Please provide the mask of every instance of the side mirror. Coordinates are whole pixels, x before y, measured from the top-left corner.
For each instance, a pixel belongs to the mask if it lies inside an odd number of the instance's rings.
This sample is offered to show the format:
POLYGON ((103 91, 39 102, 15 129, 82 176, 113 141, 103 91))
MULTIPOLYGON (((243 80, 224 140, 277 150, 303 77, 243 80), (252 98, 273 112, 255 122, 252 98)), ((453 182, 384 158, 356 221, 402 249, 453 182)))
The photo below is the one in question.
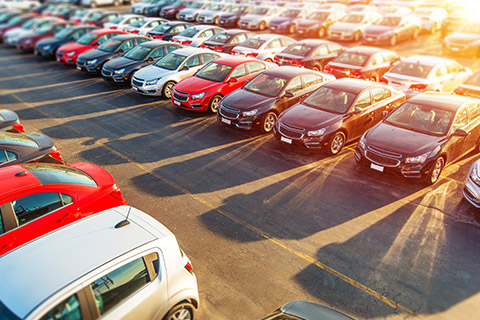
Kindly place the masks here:
POLYGON ((283 95, 283 98, 293 98, 294 96, 294 94, 292 92, 288 91, 283 95))
POLYGON ((384 118, 390 113, 386 110, 382 111, 382 117, 384 118))
POLYGON ((459 128, 455 130, 453 134, 455 136, 467 136, 469 134, 466 130, 459 128))
POLYGON ((228 81, 229 83, 233 83, 238 82, 237 78, 233 77, 231 77, 228 81))
POLYGON ((190 69, 188 66, 183 66, 181 69, 181 71, 186 71, 190 69))

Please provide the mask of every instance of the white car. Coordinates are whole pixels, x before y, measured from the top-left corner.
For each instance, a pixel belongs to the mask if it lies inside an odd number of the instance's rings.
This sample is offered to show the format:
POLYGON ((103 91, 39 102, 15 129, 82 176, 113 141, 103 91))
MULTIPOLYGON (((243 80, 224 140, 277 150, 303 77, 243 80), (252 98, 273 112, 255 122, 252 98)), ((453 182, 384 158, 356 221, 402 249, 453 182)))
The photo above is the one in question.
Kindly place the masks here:
POLYGON ((208 25, 196 25, 191 27, 184 30, 177 35, 173 37, 171 41, 187 46, 198 47, 204 42, 216 34, 225 31, 224 29, 219 27, 208 25))
POLYGON ((343 41, 347 40, 360 41, 362 36, 362 32, 369 26, 380 19, 381 15, 377 13, 373 12, 360 13, 351 13, 344 16, 337 22, 330 26, 327 33, 328 39, 333 40, 339 40, 343 41))
POLYGON ((134 14, 126 14, 119 16, 112 20, 113 21, 105 22, 103 27, 108 29, 123 30, 126 26, 130 25, 139 20, 144 18, 143 16, 134 14))
POLYGON ((268 6, 258 6, 251 11, 247 14, 241 17, 238 24, 240 28, 245 29, 254 29, 263 30, 267 28, 270 21, 279 14, 280 14, 283 9, 282 7, 268 6))
POLYGON ((422 21, 422 29, 431 33, 434 33, 440 30, 444 19, 447 17, 447 12, 445 9, 441 8, 426 7, 422 7, 415 10, 413 14, 420 18, 422 21))
POLYGON ((273 62, 274 58, 276 54, 281 52, 287 47, 297 41, 289 37, 280 35, 272 34, 260 34, 249 38, 232 49, 231 55, 237 55, 257 58, 257 59, 266 61, 273 62))
POLYGON ((198 15, 205 11, 209 9, 209 7, 213 5, 213 4, 214 3, 197 1, 197 2, 192 3, 192 5, 179 11, 179 20, 185 21, 194 22, 198 21, 198 15))
POLYGON ((6 1, 2 1, 2 6, 7 9, 28 10, 32 9, 36 6, 40 4, 40 2, 35 0, 10 0, 6 1))
POLYGON ((119 206, 82 219, 30 242, 0 257, 0 319, 113 319, 180 319, 179 314, 189 315, 192 320, 199 303, 197 281, 189 259, 179 247, 175 237, 167 228, 144 212, 127 206, 119 206))
POLYGON ((80 5, 83 6, 94 8, 95 8, 98 6, 118 6, 121 4, 127 3, 130 1, 122 0, 80 0, 80 5))
POLYGON ((471 70, 461 65, 454 60, 435 56, 421 55, 414 55, 403 60, 381 77, 380 81, 389 85, 399 90, 404 91, 408 98, 423 92, 429 91, 440 92, 451 92, 462 83, 468 79, 472 74, 471 70))
POLYGON ((144 35, 145 35, 150 31, 156 27, 161 24, 168 23, 168 20, 161 18, 144 18, 135 21, 128 25, 124 25, 123 31, 135 34, 144 35))
POLYGON ((194 48, 190 47, 176 50, 170 53, 158 61, 154 64, 141 69, 133 75, 131 83, 133 91, 145 95, 163 96, 165 98, 170 99, 174 85, 180 81, 192 75, 207 63, 220 57, 222 55, 207 49, 194 48))

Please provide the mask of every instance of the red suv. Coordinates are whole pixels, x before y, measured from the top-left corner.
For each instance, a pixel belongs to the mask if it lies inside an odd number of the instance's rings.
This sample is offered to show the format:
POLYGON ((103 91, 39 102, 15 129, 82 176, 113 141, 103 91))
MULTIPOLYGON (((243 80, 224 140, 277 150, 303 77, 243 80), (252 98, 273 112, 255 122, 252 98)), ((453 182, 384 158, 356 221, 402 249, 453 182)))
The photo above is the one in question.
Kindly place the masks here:
POLYGON ((45 164, 27 164, 7 166, 0 169, 0 194, 0 255, 43 235, 70 223, 92 214, 114 207, 127 204, 122 195, 112 176, 104 169, 92 164, 82 163, 77 163, 68 166, 45 164))
POLYGON ((257 59, 234 56, 227 56, 212 61, 203 67, 192 76, 181 81, 176 84, 172 96, 172 103, 181 108, 196 111, 209 111, 215 114, 224 96, 237 89, 243 86, 245 82, 250 80, 258 74, 275 65, 257 59))
POLYGON ((122 31, 107 29, 97 29, 85 34, 77 40, 63 45, 59 47, 56 53, 56 60, 64 63, 75 65, 78 55, 88 50, 95 48, 107 40, 115 36, 126 33, 122 31))

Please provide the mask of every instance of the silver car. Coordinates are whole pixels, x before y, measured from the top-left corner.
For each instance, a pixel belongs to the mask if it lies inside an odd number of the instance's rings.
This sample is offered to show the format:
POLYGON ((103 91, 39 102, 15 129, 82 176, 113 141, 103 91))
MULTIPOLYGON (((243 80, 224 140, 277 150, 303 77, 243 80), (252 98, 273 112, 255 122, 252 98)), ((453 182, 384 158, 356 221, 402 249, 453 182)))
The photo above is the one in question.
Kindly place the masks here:
POLYGON ((373 23, 377 21, 381 18, 380 14, 373 12, 355 13, 348 14, 343 17, 337 22, 330 26, 328 30, 327 35, 330 40, 337 40, 346 41, 350 40, 356 41, 360 41, 364 30, 373 23))
POLYGON ((380 81, 405 92, 408 98, 423 92, 429 91, 442 92, 451 92, 468 78, 472 75, 472 71, 454 60, 435 56, 419 55, 414 55, 403 60, 388 72, 384 74, 380 81))
POLYGON ((179 20, 185 21, 194 22, 198 21, 198 15, 205 10, 209 10, 208 9, 212 4, 208 2, 203 2, 197 1, 199 2, 193 2, 191 6, 180 10, 179 15, 179 20))
POLYGON ((144 212, 128 206, 119 206, 74 222, 64 227, 32 241, 0 257, 0 319, 99 319, 180 319, 180 315, 187 315, 181 319, 193 319, 199 304, 199 299, 197 282, 190 260, 180 248, 173 233, 159 222, 144 212))
POLYGON ((134 21, 131 24, 124 26, 123 31, 127 32, 141 35, 145 35, 156 27, 161 24, 168 23, 168 20, 161 18, 153 18, 149 17, 147 18, 146 18, 134 21))
POLYGON ((480 208, 480 159, 472 164, 469 170, 463 191, 463 195, 465 199, 477 208, 480 208))
POLYGON ((287 47, 297 41, 289 37, 280 35, 272 34, 262 34, 251 37, 232 49, 231 55, 237 55, 257 58, 257 59, 266 61, 273 62, 274 58, 276 54, 282 51, 287 47))
POLYGON ((205 10, 198 14, 198 21, 199 23, 210 24, 214 24, 218 25, 219 23, 219 17, 226 9, 230 9, 232 5, 226 5, 222 3, 216 3, 212 5, 206 10, 205 10))
POLYGON ((413 14, 420 18, 422 22, 422 29, 430 33, 434 33, 440 30, 443 22, 447 16, 447 12, 445 9, 441 8, 422 7, 415 10, 413 14))
POLYGON ((262 30, 266 29, 271 19, 275 17, 283 10, 281 7, 265 6, 260 6, 254 8, 250 13, 240 18, 239 23, 239 27, 245 29, 255 29, 262 30))
POLYGON ((171 41, 187 46, 198 47, 214 35, 221 32, 225 31, 224 29, 215 26, 207 25, 196 25, 184 30, 177 35, 173 37, 171 41))
POLYGON ((132 90, 138 94, 160 96, 170 99, 172 90, 175 84, 184 79, 191 76, 205 64, 220 57, 221 55, 210 50, 197 48, 183 48, 170 53, 152 65, 141 69, 134 74, 131 82, 132 90))

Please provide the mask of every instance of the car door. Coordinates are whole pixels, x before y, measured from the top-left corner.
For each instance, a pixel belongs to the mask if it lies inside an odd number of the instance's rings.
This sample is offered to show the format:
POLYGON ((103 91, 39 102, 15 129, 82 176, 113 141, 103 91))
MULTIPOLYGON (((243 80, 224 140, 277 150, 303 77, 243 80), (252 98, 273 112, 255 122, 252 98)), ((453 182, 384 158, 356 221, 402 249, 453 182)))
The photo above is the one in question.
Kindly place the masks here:
POLYGON ((463 107, 458 110, 455 118, 453 122, 445 148, 449 162, 453 162, 463 155, 463 152, 469 135, 464 136, 462 135, 456 135, 455 132, 458 128, 459 129, 467 130, 469 122, 468 119, 468 115, 466 107, 463 107))
POLYGON ((298 75, 291 79, 288 83, 283 91, 282 96, 288 92, 294 95, 290 97, 281 96, 276 105, 276 107, 280 113, 287 109, 298 102, 304 97, 307 90, 304 86, 302 80, 303 82, 302 76, 298 75))
POLYGON ((222 94, 225 95, 243 86, 247 80, 250 80, 253 76, 249 74, 249 72, 247 68, 246 63, 242 63, 234 68, 231 72, 230 75, 226 80, 226 85, 223 90, 222 94), (229 81, 233 78, 234 78, 238 81, 231 82, 233 81, 229 81))
POLYGON ((375 104, 372 104, 372 102, 370 90, 366 89, 358 95, 349 112, 347 117, 344 121, 344 126, 346 127, 348 134, 348 140, 359 138, 365 131, 374 125, 376 117, 376 111, 375 104))
POLYGON ((13 163, 16 162, 17 159, 21 159, 21 157, 14 151, 7 148, 0 148, 0 166, 5 166, 13 163))

